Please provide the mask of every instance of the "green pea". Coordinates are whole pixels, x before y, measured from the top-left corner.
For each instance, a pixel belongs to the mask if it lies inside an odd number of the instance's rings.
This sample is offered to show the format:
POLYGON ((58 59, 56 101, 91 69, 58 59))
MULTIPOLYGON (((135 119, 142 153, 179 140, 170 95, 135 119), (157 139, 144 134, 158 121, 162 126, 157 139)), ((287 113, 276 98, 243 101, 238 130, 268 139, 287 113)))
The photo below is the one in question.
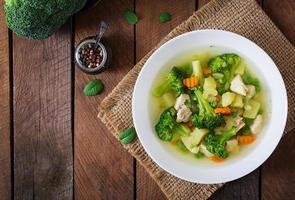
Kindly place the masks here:
POLYGON ((210 102, 209 100, 209 104, 210 104, 212 108, 216 108, 218 104, 219 103, 215 100, 211 100, 210 102))
POLYGON ((234 118, 238 116, 238 113, 236 112, 232 112, 232 117, 234 118))
POLYGON ((226 81, 225 77, 223 77, 218 80, 220 84, 224 84, 226 81))

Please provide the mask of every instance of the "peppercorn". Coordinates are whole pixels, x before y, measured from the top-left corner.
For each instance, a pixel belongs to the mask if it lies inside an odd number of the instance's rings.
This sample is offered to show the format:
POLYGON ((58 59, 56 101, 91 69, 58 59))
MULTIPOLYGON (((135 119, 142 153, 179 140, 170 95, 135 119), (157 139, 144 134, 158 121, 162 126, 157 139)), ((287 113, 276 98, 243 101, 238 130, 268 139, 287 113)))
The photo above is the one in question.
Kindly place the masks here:
POLYGON ((80 60, 83 65, 89 67, 87 68, 92 68, 99 67, 103 59, 103 52, 101 48, 101 47, 96 48, 98 49, 94 49, 94 44, 88 44, 84 46, 78 51, 80 60))

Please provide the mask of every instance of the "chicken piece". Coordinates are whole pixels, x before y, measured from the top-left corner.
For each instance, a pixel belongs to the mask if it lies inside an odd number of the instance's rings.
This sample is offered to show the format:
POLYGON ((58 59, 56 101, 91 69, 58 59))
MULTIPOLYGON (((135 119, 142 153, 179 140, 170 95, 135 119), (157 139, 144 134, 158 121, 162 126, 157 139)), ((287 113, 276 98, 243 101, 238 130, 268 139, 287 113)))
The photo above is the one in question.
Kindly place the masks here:
POLYGON ((256 93, 256 89, 254 85, 246 85, 248 92, 247 90, 246 98, 251 99, 253 96, 254 98, 254 96, 256 93))
POLYGON ((174 107, 177 111, 177 117, 176 122, 180 123, 183 122, 188 122, 192 113, 190 109, 190 108, 187 107, 186 102, 190 102, 190 98, 189 95, 185 94, 181 94, 176 100, 174 107))
POLYGON ((250 127, 250 130, 252 134, 257 134, 261 132, 262 128, 263 120, 262 115, 257 115, 257 116, 250 127))
POLYGON ((182 94, 178 97, 177 97, 174 107, 177 111, 182 107, 183 107, 185 106, 186 108, 185 103, 187 101, 191 102, 190 101, 190 99, 189 95, 185 94, 182 94))
POLYGON ((183 122, 186 123, 188 122, 192 113, 190 109, 186 106, 182 106, 177 112, 177 117, 176 122, 179 123, 183 122))
POLYGON ((243 121, 243 117, 238 116, 234 118, 234 121, 237 128, 237 132, 238 131, 244 127, 245 126, 245 122, 243 121))
POLYGON ((248 89, 244 83, 240 75, 236 75, 231 82, 230 89, 232 91, 243 96, 246 96, 248 89))

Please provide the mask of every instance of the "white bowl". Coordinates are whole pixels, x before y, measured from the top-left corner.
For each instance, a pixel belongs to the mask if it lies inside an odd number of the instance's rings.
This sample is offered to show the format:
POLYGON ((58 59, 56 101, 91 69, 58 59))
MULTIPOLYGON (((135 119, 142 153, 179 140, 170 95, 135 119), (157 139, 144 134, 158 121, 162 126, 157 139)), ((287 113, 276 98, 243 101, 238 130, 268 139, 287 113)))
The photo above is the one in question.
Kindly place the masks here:
POLYGON ((241 177, 251 172, 261 165, 271 154, 277 145, 283 133, 287 118, 287 112, 288 108, 286 89, 280 73, 274 62, 259 46, 247 39, 237 34, 220 30, 197 30, 181 35, 169 41, 163 45, 152 54, 143 67, 137 79, 134 90, 132 102, 132 111, 134 124, 140 141, 148 155, 163 169, 175 176, 188 181, 198 183, 209 184, 227 182, 241 177), (151 120, 149 103, 153 82, 161 69, 164 66, 177 56, 183 55, 184 52, 189 52, 200 47, 210 46, 212 45, 225 48, 237 53, 251 62, 253 70, 257 73, 258 78, 262 80, 262 84, 266 92, 266 99, 268 110, 268 118, 262 132, 258 136, 256 140, 249 148, 245 149, 233 159, 228 159, 220 164, 215 164, 211 162, 203 162, 196 160, 183 159, 181 155, 177 154, 169 149, 157 136, 154 129, 154 124, 151 120))

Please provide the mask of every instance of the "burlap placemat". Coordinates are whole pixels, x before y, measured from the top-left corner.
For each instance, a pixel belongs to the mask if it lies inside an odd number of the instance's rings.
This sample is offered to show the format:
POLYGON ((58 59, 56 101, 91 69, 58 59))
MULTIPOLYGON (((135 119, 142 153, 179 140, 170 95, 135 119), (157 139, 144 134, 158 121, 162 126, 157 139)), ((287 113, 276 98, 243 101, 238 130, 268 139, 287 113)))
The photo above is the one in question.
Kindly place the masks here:
MULTIPOLYGON (((200 29, 221 29, 238 33, 248 38, 253 41, 265 50, 272 58, 278 66, 286 84, 289 101, 289 109, 288 120, 285 133, 294 128, 294 123, 295 111, 294 107, 295 101, 295 74, 293 66, 295 65, 295 49, 268 17, 254 0, 213 0, 177 27, 171 32, 150 52, 138 63, 134 67, 111 93, 104 100, 99 107, 99 117, 106 125, 114 136, 122 129, 132 126, 131 103, 133 88, 137 77, 142 67, 152 52, 165 42, 183 33, 200 29)), ((124 146, 149 173, 169 199, 206 199, 219 188, 224 184, 205 185, 191 183, 177 178, 164 171, 151 160, 146 153, 138 140, 132 144, 124 146)))

